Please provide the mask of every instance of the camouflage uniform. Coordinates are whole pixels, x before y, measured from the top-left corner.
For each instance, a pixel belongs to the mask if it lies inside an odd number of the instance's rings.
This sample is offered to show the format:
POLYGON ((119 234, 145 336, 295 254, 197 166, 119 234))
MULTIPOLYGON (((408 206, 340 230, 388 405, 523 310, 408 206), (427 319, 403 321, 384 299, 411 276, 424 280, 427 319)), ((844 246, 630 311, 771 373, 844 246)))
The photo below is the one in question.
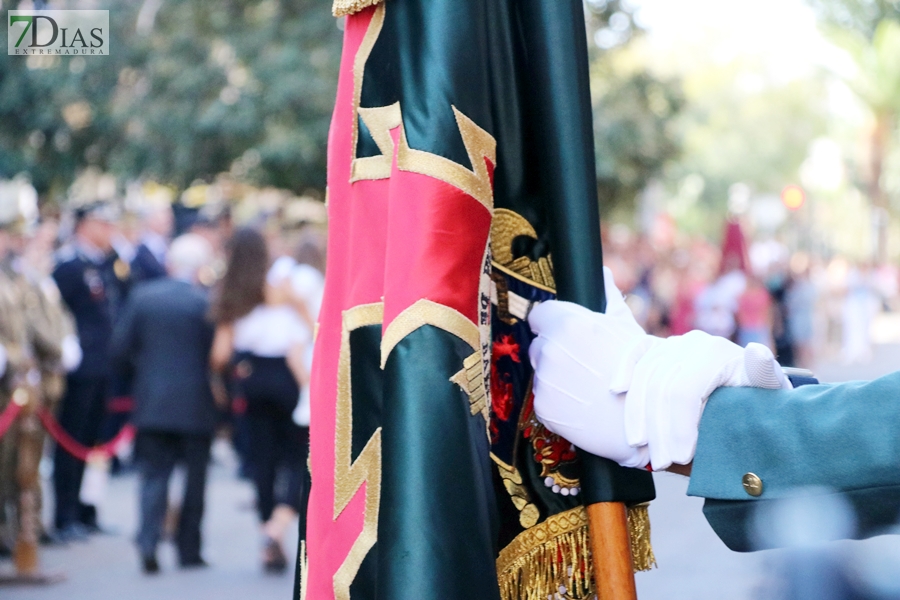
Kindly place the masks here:
MULTIPOLYGON (((16 394, 20 401, 28 390, 28 375, 34 365, 30 350, 28 326, 22 287, 5 269, 0 269, 0 341, 6 350, 8 357, 7 369, 0 383, 0 411, 5 410, 16 394)), ((19 433, 21 422, 21 416, 0 440, 0 544, 10 550, 15 547, 17 515, 19 511, 18 453, 19 433)))
POLYGON ((0 268, 0 285, 3 289, 3 336, 17 341, 5 346, 11 355, 10 347, 17 348, 14 366, 7 375, 8 387, 0 403, 4 409, 13 393, 19 393, 20 401, 27 398, 28 402, 0 444, 0 499, 3 509, 3 543, 15 549, 16 568, 20 575, 34 574, 37 568, 37 542, 44 529, 41 520, 42 496, 38 470, 46 434, 35 412, 41 407, 55 409, 64 391, 65 379, 61 364, 63 339, 74 332, 72 320, 63 307, 60 295, 51 277, 36 275, 28 277, 14 269, 12 261, 6 261, 0 268))

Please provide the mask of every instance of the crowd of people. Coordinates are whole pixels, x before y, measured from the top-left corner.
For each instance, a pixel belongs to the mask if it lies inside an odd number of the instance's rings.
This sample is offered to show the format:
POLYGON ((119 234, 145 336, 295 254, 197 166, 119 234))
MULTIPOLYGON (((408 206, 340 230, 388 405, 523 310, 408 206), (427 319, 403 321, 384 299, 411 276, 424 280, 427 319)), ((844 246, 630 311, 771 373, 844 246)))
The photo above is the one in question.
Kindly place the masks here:
POLYGON ((695 328, 728 338, 743 346, 754 341, 770 346, 782 365, 813 369, 822 358, 837 358, 846 363, 864 362, 872 357, 872 320, 881 310, 894 310, 900 273, 890 264, 877 268, 863 262, 853 262, 841 256, 825 257, 802 251, 790 252, 785 245, 773 240, 748 242, 738 221, 727 222, 720 247, 703 239, 677 235, 671 228, 640 235, 621 225, 604 228, 604 261, 612 270, 616 280, 642 327, 658 336, 681 335, 695 328))
POLYGON ((289 567, 283 545, 286 531, 298 521, 302 537, 310 481, 307 466, 309 414, 308 384, 314 327, 324 287, 324 232, 317 224, 266 214, 236 228, 227 209, 174 210, 171 202, 148 201, 134 214, 124 214, 116 202, 89 200, 62 214, 26 219, 14 207, 0 206, 0 413, 14 405, 23 408, 0 439, 0 557, 14 557, 17 569, 27 575, 35 549, 37 541, 76 543, 104 530, 96 505, 98 483, 88 475, 100 460, 104 472, 113 456, 96 451, 125 428, 135 430, 133 461, 140 478, 140 522, 136 540, 141 567, 148 575, 161 571, 156 552, 169 521, 176 515, 173 536, 181 568, 205 567, 200 534, 211 445, 216 436, 229 436, 242 461, 241 474, 253 481, 260 524, 262 566, 267 572, 282 573, 289 567), (44 428, 25 426, 32 415, 50 415, 60 426, 54 436, 68 439, 52 446, 52 527, 41 522, 42 499, 37 469, 45 441, 44 428), (175 465, 182 465, 187 476, 180 506, 170 506, 168 487, 175 465), (73 447, 88 449, 87 456, 71 452, 73 447))
MULTIPOLYGON (((147 202, 137 214, 125 215, 114 202, 90 201, 57 216, 49 214, 30 221, 0 205, 0 412, 12 404, 39 406, 55 417, 62 431, 83 448, 93 449, 115 437, 128 422, 135 429, 134 462, 140 477, 140 524, 135 536, 141 568, 149 574, 161 571, 156 552, 173 514, 177 516, 173 537, 181 568, 204 567, 201 532, 212 440, 227 435, 241 459, 241 475, 254 482, 261 540, 260 561, 266 572, 280 573, 289 568, 283 540, 295 522, 303 536, 308 490, 309 383, 314 329, 324 290, 324 231, 318 224, 263 215, 237 228, 227 210, 174 210, 171 202, 147 202), (176 465, 183 465, 187 477, 180 506, 170 506, 168 486, 176 465)), ((871 353, 870 326, 874 314, 898 295, 897 271, 790 252, 775 242, 748 243, 739 223, 729 221, 720 246, 675 235, 637 235, 622 226, 604 227, 604 258, 639 322, 650 333, 665 337, 700 329, 744 345, 755 341, 770 346, 783 366, 813 367, 817 353, 831 348, 849 362, 867 359, 871 353)), ((52 445, 53 526, 45 528, 40 518, 42 498, 36 470, 45 446, 44 428, 26 426, 27 412, 0 439, 0 558, 14 556, 19 566, 21 548, 39 540, 76 543, 103 529, 85 473, 85 460, 64 443, 52 445), (23 478, 23 469, 35 471, 33 479, 23 478)))

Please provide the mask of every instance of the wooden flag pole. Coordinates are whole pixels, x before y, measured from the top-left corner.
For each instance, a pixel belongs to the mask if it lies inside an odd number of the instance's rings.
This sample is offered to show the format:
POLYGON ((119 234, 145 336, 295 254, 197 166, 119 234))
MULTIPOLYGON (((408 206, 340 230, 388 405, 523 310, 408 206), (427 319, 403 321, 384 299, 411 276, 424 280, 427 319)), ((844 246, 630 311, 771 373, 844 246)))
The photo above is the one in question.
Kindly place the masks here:
POLYGON ((591 540, 592 559, 597 596, 598 600, 637 600, 635 583, 630 538, 627 520, 627 510, 624 504, 619 502, 603 502, 586 506, 591 540))

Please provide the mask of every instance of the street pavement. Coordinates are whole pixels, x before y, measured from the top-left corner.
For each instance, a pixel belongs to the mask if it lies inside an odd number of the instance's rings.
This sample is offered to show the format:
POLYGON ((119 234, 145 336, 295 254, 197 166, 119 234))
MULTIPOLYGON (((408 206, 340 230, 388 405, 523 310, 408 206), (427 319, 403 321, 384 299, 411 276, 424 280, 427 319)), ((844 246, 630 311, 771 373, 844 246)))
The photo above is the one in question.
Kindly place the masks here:
MULTIPOLYGON (((165 544, 160 553, 163 573, 152 577, 142 576, 132 540, 137 521, 137 480, 133 474, 112 479, 106 503, 101 510, 104 525, 113 530, 113 534, 94 537, 87 543, 43 550, 42 563, 47 572, 66 574, 64 582, 48 587, 0 587, 1 600, 291 600, 292 575, 275 576, 263 574, 259 564, 259 536, 251 484, 237 479, 235 459, 225 444, 216 447, 207 498, 207 513, 204 526, 204 554, 212 567, 198 571, 179 571, 171 544, 165 544)), ((686 497, 687 478, 664 473, 655 475, 658 495, 650 510, 658 569, 636 575, 641 600, 751 600, 773 598, 779 585, 778 572, 784 568, 786 556, 781 550, 746 554, 729 552, 713 533, 701 513, 702 499, 686 497)), ((900 345, 878 345, 873 360, 863 365, 844 365, 836 361, 822 361, 815 372, 824 382, 872 378, 900 369, 900 345)), ((899 537, 833 545, 848 554, 874 553, 881 557, 900 552, 899 537)), ((290 550, 296 547, 296 536, 287 543, 290 550)), ((2 563, 0 570, 9 569, 9 563, 2 563)), ((900 562, 896 562, 896 572, 900 573, 900 562)))
MULTIPOLYGON (((235 477, 237 467, 235 457, 224 443, 217 442, 213 452, 214 462, 210 474, 203 531, 203 556, 212 566, 202 570, 182 570, 177 567, 177 556, 171 543, 162 544, 159 554, 162 572, 154 577, 141 574, 137 551, 133 543, 138 521, 137 476, 130 474, 111 479, 106 501, 100 511, 102 524, 112 532, 107 535, 94 536, 87 542, 42 550, 41 561, 46 572, 66 575, 65 581, 48 587, 0 587, 0 600, 237 600, 291 599, 293 586, 293 568, 283 575, 266 575, 261 568, 261 539, 253 502, 254 494, 252 485, 235 477)), ((295 563, 297 536, 292 534, 286 548, 291 566, 295 563)), ((180 497, 180 490, 170 489, 170 497, 180 497)), ((173 488, 181 488, 177 472, 173 488)))

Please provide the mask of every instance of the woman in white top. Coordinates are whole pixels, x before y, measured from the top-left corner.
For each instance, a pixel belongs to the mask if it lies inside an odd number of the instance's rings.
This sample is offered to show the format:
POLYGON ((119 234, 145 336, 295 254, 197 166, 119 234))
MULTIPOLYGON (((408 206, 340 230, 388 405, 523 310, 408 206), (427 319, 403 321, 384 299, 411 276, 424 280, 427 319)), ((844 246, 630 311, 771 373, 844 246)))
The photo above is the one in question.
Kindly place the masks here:
POLYGON ((257 506, 264 536, 263 566, 269 572, 282 572, 288 567, 282 544, 285 531, 301 509, 305 478, 305 457, 309 431, 296 426, 292 418, 302 386, 306 385, 308 377, 302 358, 310 340, 313 323, 303 302, 292 292, 290 278, 278 277, 278 269, 269 270, 269 254, 263 236, 253 228, 239 228, 230 240, 227 269, 212 306, 212 317, 217 326, 211 360, 214 369, 223 370, 233 364, 239 390, 246 401, 250 466, 257 493, 257 506), (279 472, 283 473, 285 485, 276 487, 279 472))

